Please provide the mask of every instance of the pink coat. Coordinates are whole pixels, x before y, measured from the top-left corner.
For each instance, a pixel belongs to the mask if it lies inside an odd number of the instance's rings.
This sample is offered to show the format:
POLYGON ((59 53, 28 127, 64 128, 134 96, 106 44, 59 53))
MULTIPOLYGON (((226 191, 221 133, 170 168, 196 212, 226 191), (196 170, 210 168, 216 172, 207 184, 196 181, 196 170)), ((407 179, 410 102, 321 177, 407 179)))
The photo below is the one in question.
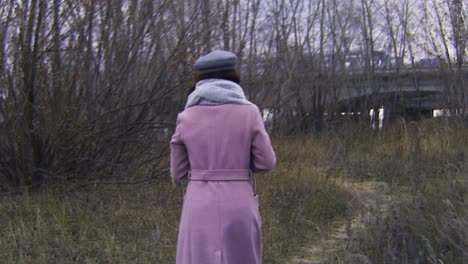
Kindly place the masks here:
POLYGON ((190 107, 178 115, 176 130, 171 141, 171 174, 175 179, 190 178, 185 195, 179 229, 176 264, 261 264, 261 223, 258 208, 258 196, 254 196, 249 174, 249 171, 258 172, 265 172, 273 168, 276 162, 275 154, 257 107, 253 105, 226 104, 215 106, 202 105, 190 107))

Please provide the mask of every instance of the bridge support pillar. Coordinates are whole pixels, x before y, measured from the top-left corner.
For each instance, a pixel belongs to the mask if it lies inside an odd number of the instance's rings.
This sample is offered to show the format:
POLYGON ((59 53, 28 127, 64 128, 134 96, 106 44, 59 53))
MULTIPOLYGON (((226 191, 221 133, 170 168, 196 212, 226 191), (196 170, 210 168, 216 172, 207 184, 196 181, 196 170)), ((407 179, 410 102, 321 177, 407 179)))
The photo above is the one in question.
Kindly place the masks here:
POLYGON ((368 117, 370 121, 370 125, 373 129, 380 128, 381 119, 382 119, 381 113, 381 109, 379 108, 372 108, 368 110, 364 110, 367 114, 368 112, 368 117))

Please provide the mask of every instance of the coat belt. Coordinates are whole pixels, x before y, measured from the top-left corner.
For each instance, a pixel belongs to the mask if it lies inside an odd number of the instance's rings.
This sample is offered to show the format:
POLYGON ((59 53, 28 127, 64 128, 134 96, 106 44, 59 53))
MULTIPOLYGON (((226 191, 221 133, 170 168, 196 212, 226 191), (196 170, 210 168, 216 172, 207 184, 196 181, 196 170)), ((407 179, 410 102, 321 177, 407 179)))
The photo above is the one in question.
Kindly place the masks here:
POLYGON ((250 170, 244 170, 246 169, 240 170, 203 170, 193 169, 189 171, 188 177, 190 180, 203 181, 252 181, 250 170))

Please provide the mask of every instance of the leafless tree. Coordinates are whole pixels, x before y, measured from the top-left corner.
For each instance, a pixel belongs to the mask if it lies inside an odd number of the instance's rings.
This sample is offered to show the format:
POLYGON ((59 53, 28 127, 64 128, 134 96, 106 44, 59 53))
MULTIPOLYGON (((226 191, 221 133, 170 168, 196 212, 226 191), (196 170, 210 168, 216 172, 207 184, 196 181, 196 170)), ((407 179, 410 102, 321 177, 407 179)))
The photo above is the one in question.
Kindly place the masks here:
MULTIPOLYGON (((343 1, 331 0, 195 0, 88 0, 84 1, 56 0, 48 1, 28 0, 22 1, 9 0, 0 2, 0 186, 31 186, 38 188, 47 183, 71 180, 137 182, 155 178, 165 168, 167 141, 173 127, 176 114, 183 107, 187 91, 194 83, 192 64, 199 55, 217 48, 229 49, 238 54, 243 86, 249 98, 272 115, 271 129, 290 132, 320 130, 341 115, 337 112, 344 99, 381 90, 387 72, 389 89, 398 89, 400 72, 409 66, 414 85, 418 86, 419 72, 417 60, 423 56, 442 56, 446 62, 439 67, 445 83, 447 107, 459 111, 466 109, 466 4, 459 0, 408 1, 352 0, 343 1), (378 62, 375 53, 385 49, 393 58, 391 64, 378 62)), ((360 109, 364 121, 372 103, 369 97, 349 102, 351 109, 360 109)))

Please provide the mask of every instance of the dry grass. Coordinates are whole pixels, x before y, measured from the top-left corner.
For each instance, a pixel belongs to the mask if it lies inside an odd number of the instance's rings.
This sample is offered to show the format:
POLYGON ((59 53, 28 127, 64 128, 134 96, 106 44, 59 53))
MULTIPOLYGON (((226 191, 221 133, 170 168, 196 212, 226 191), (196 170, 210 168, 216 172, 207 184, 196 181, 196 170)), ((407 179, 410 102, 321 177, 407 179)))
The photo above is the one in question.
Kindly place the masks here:
MULTIPOLYGON (((347 191, 333 184, 330 178, 337 177, 351 181, 376 180, 389 182, 393 193, 403 189, 413 197, 395 205, 390 214, 380 219, 369 220, 368 227, 356 243, 350 242, 346 252, 342 252, 334 258, 337 262, 346 263, 347 256, 363 256, 375 263, 463 263, 466 259, 466 188, 460 181, 466 178, 468 167, 468 131, 461 127, 448 127, 435 120, 422 124, 399 125, 382 132, 356 128, 318 134, 289 137, 275 137, 274 143, 280 165, 272 172, 258 177, 264 240, 264 263, 284 263, 284 257, 292 254, 308 241, 318 238, 319 231, 334 219, 343 217, 354 207, 347 191)), ((0 198, 0 260, 4 263, 174 263, 177 232, 183 188, 175 186, 167 179, 144 185, 137 189, 64 193, 54 190, 33 194, 0 198)))
MULTIPOLYGON (((175 248, 183 187, 174 185, 167 179, 151 184, 147 184, 136 190, 87 191, 68 193, 52 190, 41 193, 1 198, 0 203, 0 259, 5 263, 175 263, 175 248)), ((342 217, 345 213, 349 196, 345 191, 327 182, 323 166, 315 166, 325 161, 326 156, 321 155, 322 149, 313 147, 320 144, 314 136, 301 136, 292 138, 279 138, 275 140, 275 146, 280 162, 274 171, 265 175, 258 175, 258 190, 260 194, 264 241, 264 263, 283 263, 281 258, 288 255, 316 234, 317 229, 336 217, 342 217)))
POLYGON ((264 263, 284 263, 286 257, 291 255, 306 243, 318 238, 319 231, 334 219, 346 216, 350 194, 328 180, 325 167, 327 156, 322 154, 325 150, 318 137, 309 135, 290 138, 277 138, 275 143, 279 164, 272 174, 258 177, 258 181, 261 203, 261 213, 263 221, 264 241, 264 263))
POLYGON ((148 186, 137 191, 100 191, 73 194, 64 196, 51 191, 45 193, 26 195, 4 199, 0 203, 0 223, 1 229, 0 250, 0 258, 3 263, 173 263, 177 221, 181 200, 180 191, 172 187, 169 182, 161 182, 156 185, 148 186))
POLYGON ((399 198, 386 214, 375 215, 362 221, 368 227, 358 235, 358 240, 350 240, 346 250, 334 258, 336 263, 360 263, 364 260, 375 263, 468 263, 468 251, 466 247, 468 243, 466 232, 468 227, 467 217, 468 141, 468 129, 454 124, 448 126, 441 120, 430 120, 422 123, 413 123, 406 126, 398 125, 381 133, 352 141, 353 148, 347 150, 347 154, 334 166, 335 173, 347 179, 356 181, 372 179, 389 182, 392 195, 399 198))

